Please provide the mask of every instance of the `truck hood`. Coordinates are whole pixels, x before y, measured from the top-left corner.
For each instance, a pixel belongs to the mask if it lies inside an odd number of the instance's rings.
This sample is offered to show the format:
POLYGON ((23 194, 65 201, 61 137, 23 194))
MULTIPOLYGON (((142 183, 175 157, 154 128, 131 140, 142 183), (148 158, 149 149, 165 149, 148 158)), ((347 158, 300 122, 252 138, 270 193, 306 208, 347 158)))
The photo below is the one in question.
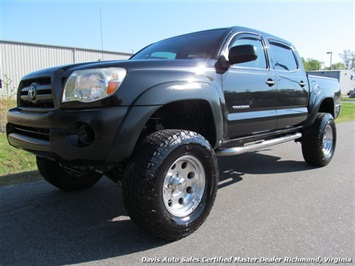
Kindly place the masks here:
POLYGON ((193 59, 188 60, 118 60, 102 61, 73 64, 64 65, 43 69, 36 71, 32 72, 24 77, 25 80, 33 76, 37 77, 46 74, 60 71, 63 72, 72 72, 78 70, 97 68, 122 67, 128 70, 133 70, 154 69, 159 69, 164 68, 164 69, 193 67, 197 67, 203 65, 211 65, 211 61, 215 62, 215 60, 193 59))
MULTIPOLYGON (((68 78, 74 71, 79 70, 100 68, 121 67, 126 69, 127 73, 123 82, 116 94, 105 100, 105 106, 110 105, 123 105, 128 106, 133 104, 140 95, 154 87, 164 84, 168 86, 185 83, 193 80, 196 82, 207 84, 213 83, 216 79, 216 70, 215 68, 216 60, 210 59, 190 59, 188 60, 133 60, 111 61, 103 61, 66 65, 54 67, 33 72, 23 77, 22 82, 28 81, 29 85, 32 79, 33 80, 43 77, 49 77, 52 81, 52 88, 55 96, 56 106, 60 106, 64 107, 60 102, 65 83, 68 78)), ((89 107, 91 104, 74 103, 66 104, 67 107, 89 107)), ((99 103, 96 101, 95 106, 99 103)))
MULTIPOLYGON (((44 69, 32 72, 23 77, 22 80, 29 80, 41 77, 51 77, 53 81, 58 78, 64 80, 70 76, 74 71, 79 70, 99 68, 121 67, 126 69, 128 74, 134 71, 145 72, 158 71, 169 72, 169 78, 171 79, 174 72, 200 72, 204 69, 210 68, 215 73, 215 68, 216 60, 208 59, 169 60, 164 60, 118 60, 102 61, 81 63, 75 64, 63 65, 44 69)), ((158 78, 162 80, 162 76, 158 78)))
POLYGON ((120 67, 126 68, 127 71, 134 70, 138 70, 143 71, 141 70, 166 69, 178 68, 177 69, 193 68, 201 66, 213 66, 213 63, 215 63, 215 60, 194 59, 186 60, 156 60, 135 60, 113 61, 95 62, 73 65, 64 67, 68 70, 78 70, 92 68, 120 67))

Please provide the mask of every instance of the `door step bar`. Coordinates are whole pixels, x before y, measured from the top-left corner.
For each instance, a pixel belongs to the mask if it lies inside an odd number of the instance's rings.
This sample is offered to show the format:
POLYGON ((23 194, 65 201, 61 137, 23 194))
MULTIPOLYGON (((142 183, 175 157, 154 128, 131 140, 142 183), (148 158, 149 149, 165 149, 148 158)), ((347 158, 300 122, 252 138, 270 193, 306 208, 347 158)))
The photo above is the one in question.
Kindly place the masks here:
POLYGON ((302 137, 302 133, 296 133, 294 134, 268 140, 263 140, 255 142, 250 143, 246 143, 245 145, 241 147, 221 148, 216 150, 215 152, 217 156, 231 156, 253 151, 271 146, 294 140, 298 139, 302 137))

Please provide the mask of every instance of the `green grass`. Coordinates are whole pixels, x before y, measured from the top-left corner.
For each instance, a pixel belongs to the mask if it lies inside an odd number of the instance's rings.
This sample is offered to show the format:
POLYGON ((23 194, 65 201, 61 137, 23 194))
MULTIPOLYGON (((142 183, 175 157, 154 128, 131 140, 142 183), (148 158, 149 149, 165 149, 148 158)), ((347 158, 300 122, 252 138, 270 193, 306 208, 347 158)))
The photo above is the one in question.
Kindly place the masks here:
POLYGON ((347 96, 342 96, 341 99, 343 102, 346 101, 355 101, 355 98, 350 98, 347 96))
POLYGON ((16 173, 35 170, 36 168, 35 156, 30 153, 24 151, 13 147, 9 145, 7 141, 6 134, 0 132, 0 176, 16 173))
POLYGON ((337 123, 344 122, 348 122, 354 120, 355 120, 355 103, 348 102, 344 101, 342 101, 342 106, 341 111, 339 116, 336 120, 337 123))
POLYGON ((16 106, 16 100, 9 98, 0 97, 0 132, 4 132, 6 128, 6 120, 8 109, 9 109, 16 106))

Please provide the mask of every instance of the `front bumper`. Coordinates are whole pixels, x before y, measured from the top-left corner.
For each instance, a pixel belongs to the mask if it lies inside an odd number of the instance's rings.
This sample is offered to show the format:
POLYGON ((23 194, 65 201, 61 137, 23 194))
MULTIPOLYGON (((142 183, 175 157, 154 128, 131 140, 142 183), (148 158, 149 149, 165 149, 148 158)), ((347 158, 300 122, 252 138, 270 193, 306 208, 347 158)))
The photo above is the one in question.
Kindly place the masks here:
POLYGON ((123 121, 128 112, 129 107, 110 107, 108 108, 102 108, 83 110, 55 110, 43 113, 39 112, 24 111, 18 108, 11 109, 8 113, 7 135, 9 143, 15 147, 29 151, 37 155, 53 159, 63 164, 70 165, 101 165, 105 163, 110 156, 111 152, 117 142, 117 136, 123 121))

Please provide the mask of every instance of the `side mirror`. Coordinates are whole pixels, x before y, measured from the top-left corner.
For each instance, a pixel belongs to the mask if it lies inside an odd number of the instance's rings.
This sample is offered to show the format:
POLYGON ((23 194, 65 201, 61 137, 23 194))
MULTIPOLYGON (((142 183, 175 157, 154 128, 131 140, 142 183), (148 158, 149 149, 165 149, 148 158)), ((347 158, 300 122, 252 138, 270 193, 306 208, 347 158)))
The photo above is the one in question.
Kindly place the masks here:
POLYGON ((229 62, 230 65, 240 63, 248 62, 256 60, 258 56, 257 56, 255 48, 253 45, 239 45, 233 47, 229 50, 229 54, 228 58, 229 62))

